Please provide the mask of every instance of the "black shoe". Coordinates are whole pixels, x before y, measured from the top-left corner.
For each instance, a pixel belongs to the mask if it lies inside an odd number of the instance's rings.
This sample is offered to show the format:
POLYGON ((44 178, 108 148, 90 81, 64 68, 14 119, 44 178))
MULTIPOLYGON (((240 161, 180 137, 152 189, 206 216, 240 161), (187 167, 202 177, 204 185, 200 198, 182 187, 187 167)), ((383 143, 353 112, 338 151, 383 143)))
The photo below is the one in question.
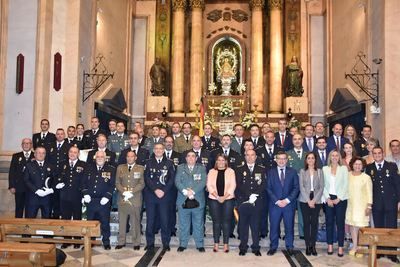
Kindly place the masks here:
POLYGON ((304 240, 304 236, 300 236, 298 237, 302 240, 304 240))
POLYGON ((117 212, 118 210, 118 208, 112 208, 111 212, 112 211, 113 212, 117 212))
POLYGON ((294 254, 294 250, 292 248, 288 248, 287 251, 290 256, 292 256, 294 254))
POLYGON ((105 250, 111 250, 111 246, 109 245, 105 245, 103 246, 105 250))
POLYGON ((397 264, 399 264, 400 262, 398 258, 396 257, 398 256, 392 255, 386 257, 391 260, 393 262, 397 264))
POLYGON ((182 252, 187 248, 184 247, 178 247, 177 252, 182 252))
POLYGON ((342 254, 338 253, 337 256, 339 257, 343 257, 344 256, 343 252, 342 254))
POLYGON ((307 246, 306 249, 306 254, 307 256, 311 256, 311 247, 307 246))
POLYGON ((231 238, 235 238, 237 237, 233 234, 232 234, 228 237, 231 238))
POLYGON ((167 251, 170 251, 170 246, 166 245, 162 247, 164 248, 163 249, 167 251))
POLYGON ((118 245, 114 248, 117 250, 121 249, 126 246, 124 245, 118 245))
POLYGON ((328 256, 329 255, 333 255, 333 251, 329 252, 331 251, 327 251, 328 256))
POLYGON ((266 238, 266 235, 260 235, 260 239, 262 239, 266 238))
POLYGON ((277 250, 275 249, 270 249, 267 253, 267 255, 271 256, 275 254, 277 250))
POLYGON ((311 253, 313 256, 317 256, 318 254, 316 250, 315 246, 311 246, 311 253))
POLYGON ((65 249, 69 247, 71 245, 69 244, 62 244, 61 249, 65 249))
POLYGON ((239 256, 245 256, 246 255, 246 251, 242 250, 239 251, 239 256))
POLYGON ((259 250, 255 250, 254 252, 253 250, 253 254, 256 256, 261 256, 261 252, 259 250))
POLYGON ((171 236, 177 237, 176 236, 176 232, 171 232, 171 236))
POLYGON ((154 249, 154 244, 150 245, 145 246, 144 250, 150 250, 154 249))
POLYGON ((75 249, 79 249, 81 245, 79 244, 74 244, 73 248, 75 249))
POLYGON ((134 246, 133 249, 136 250, 140 250, 140 246, 134 246))
POLYGON ((201 248, 197 248, 198 251, 202 253, 206 252, 205 251, 205 248, 203 247, 199 247, 201 248))

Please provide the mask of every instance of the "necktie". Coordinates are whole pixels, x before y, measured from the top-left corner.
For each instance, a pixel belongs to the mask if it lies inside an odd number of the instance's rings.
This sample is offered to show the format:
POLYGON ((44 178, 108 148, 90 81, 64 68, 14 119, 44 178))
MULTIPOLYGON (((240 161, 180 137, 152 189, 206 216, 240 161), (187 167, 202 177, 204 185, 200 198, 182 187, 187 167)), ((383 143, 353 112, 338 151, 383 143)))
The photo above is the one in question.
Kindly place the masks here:
POLYGON ((256 147, 257 142, 257 138, 255 138, 254 137, 253 142, 254 147, 256 147))
POLYGON ((128 166, 128 171, 131 172, 132 166, 128 166))
POLYGON ((132 151, 136 154, 137 154, 136 151, 136 149, 135 149, 132 151))
POLYGON ((321 159, 324 166, 326 162, 325 156, 325 153, 324 152, 320 152, 321 154, 321 159))
POLYGON ((155 137, 153 140, 154 143, 157 143, 157 139, 155 137))
POLYGON ((58 142, 57 149, 59 150, 61 146, 60 142, 59 144, 58 142))
POLYGON ((81 141, 81 137, 78 137, 78 141, 81 141))
POLYGON ((239 145, 241 146, 242 142, 242 139, 240 137, 238 140, 239 145))
POLYGON ((120 135, 119 138, 122 139, 123 137, 123 135, 120 135))
POLYGON ((98 170, 99 171, 101 171, 101 167, 99 165, 98 170))
POLYGON ((251 175, 253 172, 253 166, 250 166, 249 169, 251 175))
POLYGON ((229 151, 225 150, 224 151, 225 156, 228 156, 228 152, 229 151))
POLYGON ((186 136, 186 142, 189 143, 189 138, 190 137, 186 136))
POLYGON ((285 137, 285 135, 283 134, 281 134, 281 141, 282 147, 284 145, 285 137))
POLYGON ((72 160, 70 163, 71 170, 74 166, 74 164, 72 160))
POLYGON ((42 139, 45 139, 46 136, 43 132, 42 139))
POLYGON ((269 148, 269 156, 272 157, 273 155, 272 148, 269 148))
POLYGON ((301 151, 299 150, 297 151, 296 151, 299 158, 301 158, 301 151))
POLYGON ((378 164, 378 171, 381 171, 382 169, 382 164, 378 164))
POLYGON ((280 169, 280 181, 282 186, 284 186, 285 176, 284 169, 280 169))
POLYGON ((197 151, 195 151, 196 156, 198 159, 199 155, 199 152, 197 151))
POLYGON ((39 164, 40 167, 43 167, 43 163, 41 161, 39 164))
POLYGON ((157 162, 160 163, 161 161, 162 160, 158 159, 157 162))
POLYGON ((25 154, 26 161, 27 160, 28 160, 30 155, 27 151, 25 154))
POLYGON ((92 131, 93 133, 94 136, 96 133, 96 131, 95 130, 92 131))
POLYGON ((193 171, 193 167, 189 167, 189 171, 192 172, 193 171))
POLYGON ((339 137, 336 137, 336 147, 339 152, 340 149, 340 144, 339 137))
POLYGON ((207 144, 209 142, 209 138, 207 136, 206 141, 207 144))
POLYGON ((170 159, 170 156, 171 152, 167 152, 167 158, 170 159))
POLYGON ((307 144, 309 151, 312 151, 313 149, 311 138, 308 138, 307 140, 307 144))

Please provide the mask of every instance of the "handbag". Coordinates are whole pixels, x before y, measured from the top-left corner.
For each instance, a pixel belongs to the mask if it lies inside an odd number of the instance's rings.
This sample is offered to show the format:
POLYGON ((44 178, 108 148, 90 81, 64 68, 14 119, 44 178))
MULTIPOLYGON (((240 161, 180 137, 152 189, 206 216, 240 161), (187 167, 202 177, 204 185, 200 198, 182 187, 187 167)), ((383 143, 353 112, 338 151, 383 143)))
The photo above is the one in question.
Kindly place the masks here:
POLYGON ((192 199, 186 198, 185 202, 182 204, 182 208, 185 209, 192 209, 196 208, 200 206, 199 202, 195 199, 192 199))

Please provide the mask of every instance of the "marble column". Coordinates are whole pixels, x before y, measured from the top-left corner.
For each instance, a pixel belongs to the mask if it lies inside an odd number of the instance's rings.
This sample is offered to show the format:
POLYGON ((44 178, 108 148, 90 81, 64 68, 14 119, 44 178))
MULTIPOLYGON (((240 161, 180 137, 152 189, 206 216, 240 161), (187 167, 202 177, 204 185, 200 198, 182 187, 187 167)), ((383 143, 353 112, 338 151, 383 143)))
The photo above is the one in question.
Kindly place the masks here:
POLYGON ((252 37, 251 42, 251 97, 251 109, 254 109, 254 105, 257 105, 257 110, 263 113, 264 109, 264 99, 263 76, 263 25, 262 20, 263 16, 262 11, 263 13, 264 0, 250 0, 251 16, 251 33, 252 37))
POLYGON ((269 92, 269 112, 274 113, 282 113, 282 86, 283 64, 283 48, 282 25, 282 12, 283 0, 269 0, 270 17, 271 19, 270 24, 270 69, 269 92))
POLYGON ((203 49, 203 26, 202 28, 203 20, 204 0, 191 0, 190 3, 192 11, 191 38, 190 71, 190 111, 196 111, 196 104, 199 103, 202 95, 202 83, 203 53, 202 55, 203 49))
POLYGON ((184 112, 184 22, 185 16, 186 0, 172 0, 173 7, 172 44, 171 81, 172 79, 171 87, 171 91, 172 103, 171 108, 173 112, 184 112))

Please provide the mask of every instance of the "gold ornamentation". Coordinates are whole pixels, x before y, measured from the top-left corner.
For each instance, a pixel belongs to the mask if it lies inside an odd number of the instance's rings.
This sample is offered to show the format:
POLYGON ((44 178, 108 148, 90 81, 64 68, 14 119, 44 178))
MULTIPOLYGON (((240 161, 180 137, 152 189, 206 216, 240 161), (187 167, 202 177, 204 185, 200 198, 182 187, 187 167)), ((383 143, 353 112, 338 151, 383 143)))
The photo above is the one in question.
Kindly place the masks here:
POLYGON ((186 7, 186 0, 174 0, 172 1, 173 11, 181 10, 184 10, 186 7))
POLYGON ((262 10, 262 7, 263 9, 265 3, 264 0, 250 0, 249 5, 250 5, 250 9, 253 10, 262 10))
POLYGON ((205 7, 204 0, 190 0, 190 5, 193 11, 193 9, 200 9, 204 10, 205 7))
POLYGON ((268 3, 269 10, 270 9, 282 9, 283 5, 283 1, 281 0, 269 0, 268 3))

